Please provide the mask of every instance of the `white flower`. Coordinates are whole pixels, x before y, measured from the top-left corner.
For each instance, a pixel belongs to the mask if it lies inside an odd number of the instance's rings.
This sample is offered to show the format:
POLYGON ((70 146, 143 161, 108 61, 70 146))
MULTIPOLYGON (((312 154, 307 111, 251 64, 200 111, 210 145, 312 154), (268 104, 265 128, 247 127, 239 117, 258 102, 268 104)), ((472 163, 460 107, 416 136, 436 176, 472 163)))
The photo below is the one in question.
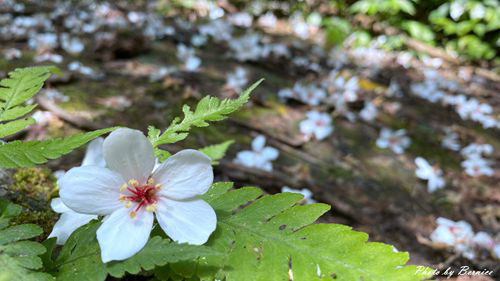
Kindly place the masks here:
POLYGON ((73 61, 68 65, 68 69, 71 71, 78 72, 81 74, 88 76, 95 77, 99 76, 98 75, 93 69, 89 67, 84 65, 78 61, 73 61))
POLYGON ((258 34, 251 33, 229 41, 228 45, 231 50, 233 55, 237 60, 242 61, 253 61, 257 60, 263 56, 263 50, 261 44, 260 45, 261 36, 258 34))
POLYGON ((287 186, 283 186, 281 190, 281 192, 285 192, 296 193, 302 194, 304 197, 303 201, 307 204, 311 204, 317 202, 312 198, 313 194, 310 190, 306 188, 300 189, 294 189, 287 186))
POLYGON ((415 164, 417 165, 417 169, 415 173, 418 178, 428 181, 428 191, 433 192, 438 189, 445 187, 445 182, 442 176, 442 170, 432 166, 424 159, 418 156, 415 160, 415 164))
POLYGON ((482 19, 484 18, 486 14, 486 10, 484 6, 480 3, 476 3, 472 9, 470 11, 470 17, 473 19, 482 19))
POLYGON ((61 37, 61 44, 63 49, 67 52, 71 54, 80 54, 85 48, 84 44, 83 43, 79 38, 75 37, 70 37, 70 35, 66 33, 63 33, 61 37))
POLYGON ((465 5, 464 1, 458 0, 457 0, 450 4, 450 15, 453 20, 457 21, 465 11, 465 5))
POLYGON ((469 176, 477 177, 482 175, 491 176, 494 174, 494 170, 489 166, 492 164, 491 161, 484 159, 480 157, 473 157, 463 161, 461 164, 465 171, 469 176))
POLYGON ((461 152, 462 155, 467 158, 477 158, 482 156, 483 155, 491 155, 493 152, 493 146, 489 144, 482 144, 472 143, 462 149, 461 152))
POLYGON ((494 248, 493 251, 493 252, 497 259, 500 259, 500 243, 497 243, 494 248))
POLYGON ((401 97, 402 95, 401 87, 397 81, 398 80, 392 79, 386 93, 388 97, 401 97))
POLYGON ((184 68, 188 71, 196 71, 201 64, 201 60, 200 58, 196 56, 194 48, 187 47, 187 46, 183 44, 179 44, 178 46, 177 44, 177 57, 184 62, 184 68))
POLYGON ((283 88, 285 89, 280 89, 278 92, 278 96, 282 99, 298 99, 298 96, 296 92, 289 88, 283 88))
POLYGON ((307 136, 314 135, 317 140, 321 140, 329 136, 333 131, 333 127, 331 124, 332 120, 329 114, 325 113, 321 113, 316 111, 311 111, 306 113, 307 119, 300 122, 299 126, 301 132, 307 136))
POLYGON ((377 138, 376 145, 380 148, 387 148, 391 149, 394 153, 398 154, 402 154, 407 147, 411 144, 410 138, 406 136, 406 130, 402 129, 395 131, 393 131, 387 128, 383 128, 378 139, 377 138))
POLYGON ((251 27, 253 21, 253 17, 249 13, 243 12, 238 12, 240 13, 235 13, 230 15, 228 18, 229 22, 237 26, 244 27, 249 28, 247 27, 251 27))
POLYGON ((46 52, 39 54, 34 57, 34 61, 38 63, 48 61, 58 64, 62 63, 63 59, 63 57, 62 56, 58 54, 54 54, 49 52, 46 52))
POLYGON ((178 242, 200 245, 206 242, 216 226, 216 215, 211 206, 196 196, 206 193, 213 181, 213 173, 210 159, 201 152, 193 150, 183 150, 170 157, 155 170, 155 157, 152 145, 140 131, 124 128, 120 128, 110 134, 103 143, 103 153, 107 168, 96 166, 84 166, 71 169, 58 181, 60 188, 60 197, 66 206, 78 213, 107 216, 97 231, 97 237, 101 250, 101 257, 104 262, 127 259, 142 249, 147 242, 152 228, 155 215, 160 226, 170 238, 178 242))
POLYGON ((443 244, 450 247, 453 247, 455 251, 472 260, 475 256, 473 249, 473 243, 474 233, 472 228, 470 224, 464 221, 455 222, 445 218, 439 217, 436 222, 437 222, 438 226, 431 235, 430 237, 433 242, 443 244))
POLYGON ((14 48, 10 48, 3 51, 4 57, 7 60, 11 60, 18 59, 22 57, 22 52, 18 49, 14 48))
POLYGON ((46 89, 42 91, 49 100, 54 101, 68 102, 70 99, 70 97, 65 95, 56 89, 46 89))
POLYGON ((272 28, 276 26, 277 20, 276 16, 271 12, 267 12, 267 13, 259 17, 258 22, 258 24, 264 27, 268 28, 272 28))
MULTIPOLYGON (((48 237, 57 237, 56 244, 63 245, 74 231, 94 219, 98 219, 96 215, 82 214, 76 212, 70 209, 64 204, 60 198, 54 198, 51 203, 51 208, 56 212, 62 214, 54 226, 52 231, 48 237)), ((95 138, 88 146, 83 160, 81 166, 96 165, 94 166, 105 167, 105 163, 102 150, 103 138, 95 138)), ((65 171, 61 170, 54 174, 59 180, 65 173, 65 171)))
POLYGON ((159 69, 151 73, 149 77, 150 79, 150 81, 159 81, 163 79, 167 76, 175 72, 175 68, 173 67, 160 67, 159 69))
POLYGON ((453 132, 450 128, 446 128, 445 130, 446 134, 444 138, 443 138, 441 142, 442 146, 451 150, 456 151, 460 150, 460 144, 458 139, 459 137, 457 133, 453 132))
POLYGON ((342 79, 339 79, 335 82, 339 84, 338 85, 346 102, 354 102, 358 99, 357 92, 359 87, 358 84, 358 79, 357 77, 353 77, 346 81, 345 82, 344 78, 340 77, 342 79))
POLYGON ((480 247, 484 248, 488 250, 493 250, 495 247, 495 241, 488 233, 480 231, 476 233, 473 239, 473 242, 480 247))
POLYGON ((266 140, 264 136, 258 135, 252 142, 252 151, 243 151, 239 152, 234 160, 235 163, 243 165, 249 167, 261 169, 270 172, 272 171, 272 165, 271 161, 275 160, 279 157, 279 152, 277 149, 270 147, 266 147, 265 144, 266 140))
POLYGON ((205 45, 208 39, 208 37, 204 35, 200 34, 196 34, 191 37, 191 44, 197 47, 199 47, 205 45))
POLYGON ((369 101, 366 101, 364 107, 360 112, 360 117, 364 120, 368 122, 372 122, 377 117, 377 113, 378 113, 377 109, 373 102, 369 101))
POLYGON ((437 85, 434 80, 426 80, 421 83, 413 83, 411 86, 412 93, 421 98, 433 103, 435 103, 439 101, 445 97, 445 93, 439 89, 437 85))
POLYGON ((211 21, 207 24, 199 26, 199 31, 202 35, 211 36, 216 41, 228 41, 232 38, 233 26, 229 23, 228 22, 221 19, 211 21))
POLYGON ((242 67, 237 67, 235 71, 230 73, 228 73, 226 83, 227 87, 237 92, 241 91, 244 86, 248 83, 248 74, 246 70, 242 67))
POLYGON ((319 87, 314 84, 304 85, 299 82, 295 84, 293 90, 296 92, 300 100, 305 103, 312 106, 316 106, 320 104, 326 97, 326 93, 323 89, 319 87))

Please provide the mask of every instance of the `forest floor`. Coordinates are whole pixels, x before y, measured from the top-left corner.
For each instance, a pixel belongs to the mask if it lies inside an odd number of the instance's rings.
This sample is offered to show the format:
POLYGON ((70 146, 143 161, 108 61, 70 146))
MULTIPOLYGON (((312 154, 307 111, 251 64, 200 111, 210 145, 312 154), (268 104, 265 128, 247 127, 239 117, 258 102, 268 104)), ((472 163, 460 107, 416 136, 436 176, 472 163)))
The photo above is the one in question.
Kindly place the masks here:
MULTIPOLYGON (((398 250, 410 252, 410 263, 427 265, 437 268, 467 265, 477 270, 487 268, 495 271, 498 279, 500 272, 500 264, 487 253, 479 253, 472 261, 450 251, 434 248, 428 240, 438 217, 468 221, 475 231, 485 231, 494 235, 500 231, 500 131, 496 128, 484 128, 476 122, 463 119, 447 105, 430 102, 411 93, 411 84, 424 80, 425 63, 415 57, 407 68, 396 62, 396 55, 389 54, 378 62, 363 61, 363 57, 351 57, 354 50, 342 50, 349 59, 338 68, 342 75, 359 77, 359 99, 349 104, 350 111, 359 112, 368 97, 377 105, 378 113, 374 121, 350 120, 335 112, 330 105, 320 105, 314 108, 332 113, 334 132, 322 141, 304 137, 298 126, 312 106, 299 102, 281 100, 277 93, 284 88, 292 88, 297 81, 313 82, 327 79, 331 68, 325 58, 328 54, 314 54, 315 40, 302 40, 283 29, 257 29, 273 41, 292 46, 294 54, 300 54, 319 64, 318 72, 293 63, 291 59, 271 57, 250 61, 236 60, 226 43, 210 41, 195 50, 202 62, 197 71, 182 71, 182 62, 177 57, 177 45, 183 43, 188 45, 193 34, 192 28, 184 29, 171 17, 167 21, 177 32, 160 40, 152 40, 132 30, 113 30, 111 39, 97 45, 93 34, 80 35, 89 45, 78 57, 60 50, 65 62, 59 65, 65 70, 68 62, 77 60, 99 73, 94 77, 71 71, 64 71, 64 75, 51 78, 44 88, 55 89, 64 95, 63 99, 50 97, 47 92, 38 96, 39 109, 53 114, 50 120, 34 126, 16 138, 35 139, 68 135, 77 132, 118 125, 145 130, 149 124, 165 129, 174 117, 182 115, 181 104, 193 104, 206 94, 224 98, 234 98, 238 94, 226 86, 226 75, 239 66, 247 69, 249 84, 261 78, 266 80, 254 91, 250 103, 230 118, 209 127, 193 130, 187 140, 165 148, 173 152, 186 147, 197 148, 231 139, 235 140, 224 160, 216 168, 216 181, 234 181, 236 187, 248 185, 258 186, 270 193, 280 192, 283 186, 311 189, 314 200, 330 204, 333 208, 321 220, 325 222, 342 223, 369 234, 370 240, 393 244, 398 250), (470 143, 489 143, 495 149, 489 157, 495 172, 492 176, 472 177, 464 173, 461 165, 462 157, 459 152, 444 148, 441 143, 447 127, 458 134, 463 147, 470 143), (250 149, 250 142, 258 135, 265 135, 268 145, 279 150, 279 158, 273 162, 273 172, 246 167, 232 162, 238 152, 250 149), (420 156, 444 170, 445 188, 429 193, 425 182, 415 176, 415 159, 420 156), (380 130, 385 127, 405 130, 412 142, 403 155, 376 146, 380 130), (392 81, 397 81, 401 87, 401 95, 393 97, 384 95, 392 81), (173 67, 177 69, 155 81, 150 78, 163 67, 173 67)), ((497 117, 500 110, 500 82, 495 77, 485 76, 471 66, 453 64, 445 61, 435 70, 446 79, 456 82, 461 93, 468 97, 475 97, 491 105, 497 117)), ((13 48, 24 50, 22 58, 12 60, 0 59, 0 78, 16 67, 32 66, 36 52, 28 48, 26 39, 2 41, 2 50, 13 48)), ((66 170, 81 163, 83 150, 46 164, 51 171, 66 170)), ((25 11, 24 16, 33 16, 35 11, 25 11)))

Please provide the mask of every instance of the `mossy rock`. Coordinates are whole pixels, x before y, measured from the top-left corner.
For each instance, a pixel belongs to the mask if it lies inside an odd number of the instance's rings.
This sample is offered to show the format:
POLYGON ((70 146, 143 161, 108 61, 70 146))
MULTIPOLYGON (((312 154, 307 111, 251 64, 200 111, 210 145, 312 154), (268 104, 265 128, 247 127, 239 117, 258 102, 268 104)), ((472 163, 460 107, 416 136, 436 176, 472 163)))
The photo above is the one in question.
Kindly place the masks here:
POLYGON ((52 197, 57 190, 56 185, 56 180, 49 169, 43 168, 22 168, 17 170, 0 170, 0 196, 22 206, 23 209, 20 215, 13 220, 13 224, 20 224, 31 223, 36 224, 42 227, 45 235, 49 234, 53 225, 57 219, 57 214, 50 209, 50 201, 52 197))

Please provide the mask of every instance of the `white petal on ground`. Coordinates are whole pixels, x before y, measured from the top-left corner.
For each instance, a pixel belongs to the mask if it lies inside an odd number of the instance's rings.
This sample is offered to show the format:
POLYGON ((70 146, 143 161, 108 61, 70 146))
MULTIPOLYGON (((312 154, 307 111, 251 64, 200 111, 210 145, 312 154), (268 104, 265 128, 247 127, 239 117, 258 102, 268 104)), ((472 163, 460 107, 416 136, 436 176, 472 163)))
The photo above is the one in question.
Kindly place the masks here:
POLYGON ((258 135, 252 142, 252 149, 255 151, 259 151, 263 149, 265 145, 266 139, 263 135, 258 135))

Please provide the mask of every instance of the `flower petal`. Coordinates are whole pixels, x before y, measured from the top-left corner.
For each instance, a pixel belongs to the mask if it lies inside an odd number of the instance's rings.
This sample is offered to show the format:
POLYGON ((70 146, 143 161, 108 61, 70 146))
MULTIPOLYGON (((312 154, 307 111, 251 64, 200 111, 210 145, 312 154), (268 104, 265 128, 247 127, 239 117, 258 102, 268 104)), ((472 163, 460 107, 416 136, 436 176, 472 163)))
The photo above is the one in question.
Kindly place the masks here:
POLYGON ((82 161, 81 167, 82 166, 92 165, 96 166, 105 167, 106 165, 103 154, 103 145, 104 139, 100 137, 95 139, 88 144, 84 158, 82 161))
POLYGON ((51 200, 51 204, 50 204, 53 211, 57 213, 62 213, 67 212, 72 210, 70 209, 65 205, 64 204, 60 198, 55 198, 51 200))
POLYGON ((147 243, 153 225, 154 217, 153 213, 143 210, 138 211, 135 218, 130 217, 130 209, 120 208, 108 217, 99 228, 96 232, 101 251, 101 258, 104 263, 114 260, 124 260, 132 256, 141 250, 147 243))
POLYGON ((110 169, 119 173, 122 175, 125 181, 132 179, 136 179, 142 184, 146 182, 154 167, 155 163, 155 157, 153 148, 151 144, 141 131, 125 128, 120 128, 111 133, 104 141, 103 146, 104 157, 107 165, 110 169))
POLYGON ((190 149, 186 149, 181 151, 170 157, 156 170, 152 176, 155 182, 162 185, 160 194, 169 198, 178 200, 187 199, 203 194, 209 189, 213 181, 213 171, 210 158, 198 151, 190 149))
POLYGON ((216 228, 217 219, 214 209, 207 203, 200 199, 181 201, 170 200, 165 198, 161 198, 158 203, 157 214, 156 212, 157 219, 161 227, 170 238, 180 243, 187 243, 195 245, 202 245, 207 241, 210 235, 216 228))
POLYGON ((72 233, 77 229, 82 226, 94 219, 97 219, 97 216, 93 215, 81 214, 69 210, 61 215, 59 219, 54 226, 52 231, 48 237, 56 237, 57 239, 56 243, 59 245, 64 245, 67 240, 72 233))
POLYGON ((119 189, 124 182, 123 178, 117 173, 106 168, 95 166, 83 166, 70 169, 58 182, 60 198, 67 207, 79 213, 89 214, 104 215, 110 214, 118 208, 122 206, 118 199, 120 194, 119 189))
POLYGON ((251 144, 252 148, 254 151, 258 151, 262 150, 265 144, 266 140, 266 138, 262 135, 258 135, 252 142, 251 144))
POLYGON ((265 147, 262 151, 263 158, 266 160, 275 160, 277 159, 279 155, 279 151, 275 148, 271 147, 265 147))

